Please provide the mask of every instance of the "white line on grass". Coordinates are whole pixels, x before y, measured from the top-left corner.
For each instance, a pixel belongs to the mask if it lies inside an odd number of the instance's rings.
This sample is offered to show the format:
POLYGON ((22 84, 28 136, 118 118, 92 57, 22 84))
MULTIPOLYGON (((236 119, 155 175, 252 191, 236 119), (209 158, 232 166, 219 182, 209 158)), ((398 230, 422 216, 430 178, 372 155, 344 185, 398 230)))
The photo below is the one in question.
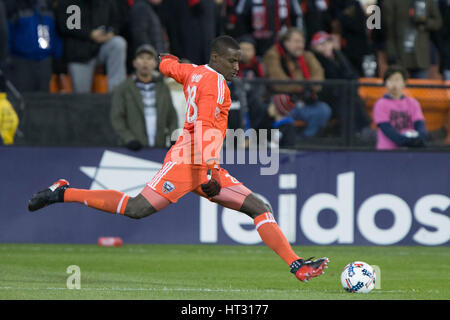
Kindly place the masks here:
MULTIPOLYGON (((111 288, 82 288, 78 290, 73 290, 74 291, 177 291, 200 292, 269 292, 284 291, 286 290, 272 289, 227 289, 195 288, 170 288, 166 287, 158 288, 123 288, 113 287, 111 288)), ((64 287, 52 287, 42 288, 20 287, 15 287, 5 286, 0 288, 0 290, 51 290, 72 290, 64 287)), ((304 291, 302 290, 289 290, 292 291, 304 291)))
MULTIPOLYGON (((29 287, 16 287, 5 286, 0 288, 0 290, 16 290, 37 291, 42 290, 55 291, 59 290, 78 291, 137 291, 146 292, 144 291, 153 292, 161 291, 196 292, 211 292, 234 293, 249 293, 253 292, 258 293, 265 293, 288 292, 296 293, 317 292, 317 290, 305 289, 292 290, 272 289, 244 289, 222 288, 210 289, 212 288, 170 288, 166 287, 158 288, 119 288, 115 287, 109 288, 82 288, 77 290, 73 290, 62 287, 33 288, 29 287)), ((372 293, 396 293, 417 292, 417 290, 373 290, 372 293)), ((341 293, 341 290, 327 290, 322 289, 321 292, 336 293, 341 293)))

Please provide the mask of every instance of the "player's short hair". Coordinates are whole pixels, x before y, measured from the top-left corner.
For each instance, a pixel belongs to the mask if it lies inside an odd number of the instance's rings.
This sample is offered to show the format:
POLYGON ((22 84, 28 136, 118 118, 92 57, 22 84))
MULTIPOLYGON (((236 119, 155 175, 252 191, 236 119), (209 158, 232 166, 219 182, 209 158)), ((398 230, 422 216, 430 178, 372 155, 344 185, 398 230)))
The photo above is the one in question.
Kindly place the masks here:
POLYGON ((214 39, 211 45, 211 53, 216 52, 214 53, 223 54, 229 48, 237 50, 241 49, 240 48, 240 46, 238 42, 233 38, 230 36, 224 35, 218 37, 214 39))
POLYGON ((384 75, 383 78, 384 84, 393 74, 398 73, 400 73, 402 76, 404 81, 406 82, 408 79, 408 73, 404 67, 397 65, 391 65, 393 66, 389 66, 384 75))

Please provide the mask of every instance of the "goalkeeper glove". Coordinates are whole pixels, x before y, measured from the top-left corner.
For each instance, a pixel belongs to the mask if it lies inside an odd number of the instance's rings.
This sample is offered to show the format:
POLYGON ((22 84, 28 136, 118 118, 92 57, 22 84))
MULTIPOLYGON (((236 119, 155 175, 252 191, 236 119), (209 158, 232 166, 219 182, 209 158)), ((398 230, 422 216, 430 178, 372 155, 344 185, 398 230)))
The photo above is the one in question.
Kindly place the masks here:
POLYGON ((204 193, 210 198, 211 198, 219 194, 221 189, 220 170, 219 164, 215 162, 211 164, 207 164, 208 168, 207 172, 207 176, 209 181, 207 183, 201 184, 201 188, 204 193))

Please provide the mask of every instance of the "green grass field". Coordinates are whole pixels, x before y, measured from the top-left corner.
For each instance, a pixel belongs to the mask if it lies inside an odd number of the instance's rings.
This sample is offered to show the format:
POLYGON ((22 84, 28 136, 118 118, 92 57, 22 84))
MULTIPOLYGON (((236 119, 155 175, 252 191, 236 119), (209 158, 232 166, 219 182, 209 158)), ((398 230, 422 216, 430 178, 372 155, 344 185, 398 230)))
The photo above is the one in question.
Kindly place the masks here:
POLYGON ((304 258, 328 256, 331 261, 324 275, 305 284, 300 282, 290 273, 287 265, 266 246, 175 245, 128 245, 118 248, 107 248, 94 245, 4 244, 0 244, 0 300, 11 299, 140 299, 253 300, 331 299, 450 299, 450 247, 380 247, 324 246, 294 247, 304 258), (381 274, 376 277, 382 287, 367 294, 351 294, 344 291, 340 285, 339 276, 345 265, 357 259, 380 267, 381 274), (80 268, 81 289, 68 289, 66 284, 69 275, 66 271, 69 265, 76 265, 80 268))

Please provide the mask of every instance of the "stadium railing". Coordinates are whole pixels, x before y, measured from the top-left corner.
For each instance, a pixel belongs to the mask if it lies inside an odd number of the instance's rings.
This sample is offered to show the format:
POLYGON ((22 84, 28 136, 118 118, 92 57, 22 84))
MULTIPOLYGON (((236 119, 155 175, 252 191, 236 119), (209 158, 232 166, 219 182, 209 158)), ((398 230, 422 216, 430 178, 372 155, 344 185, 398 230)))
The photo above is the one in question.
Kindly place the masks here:
MULTIPOLYGON (((85 146, 114 146, 116 141, 109 119, 109 110, 112 97, 108 94, 88 94, 78 95, 69 92, 68 94, 23 93, 26 108, 21 112, 20 131, 24 133, 24 137, 17 140, 16 144, 24 145, 85 146), (72 134, 67 133, 67 127, 71 130, 72 134)), ((375 143, 373 136, 363 139, 356 134, 354 126, 355 108, 355 97, 353 93, 357 92, 364 102, 367 112, 371 117, 375 102, 387 92, 380 78, 362 78, 358 80, 295 81, 289 80, 277 80, 261 79, 243 80, 245 84, 259 83, 265 85, 268 89, 277 84, 308 86, 321 86, 323 91, 327 88, 333 88, 338 91, 346 106, 343 110, 342 120, 338 131, 329 131, 325 135, 311 139, 300 139, 295 148, 329 149, 334 148, 351 148, 374 149, 375 143)), ((405 93, 414 97, 420 102, 424 113, 426 125, 429 131, 441 130, 446 131, 448 144, 450 144, 449 134, 450 128, 450 81, 430 80, 420 80, 410 79, 405 93)), ((181 123, 184 116, 184 99, 174 99, 181 123)), ((97 81, 104 83, 99 85, 99 92, 106 92, 105 88, 106 82, 104 78, 97 81)), ((333 119, 328 127, 332 127, 335 123, 333 119)), ((277 93, 272 90, 266 90, 271 94, 277 93)), ((372 123, 371 127, 374 131, 376 126, 372 123)), ((334 101, 325 101, 332 105, 334 101)), ((65 79, 69 84, 71 79, 65 79)), ((55 77, 52 81, 58 81, 55 77)))
MULTIPOLYGON (((433 79, 409 79, 405 94, 413 97, 418 100, 421 105, 424 114, 426 125, 428 130, 435 130, 439 129, 447 123, 450 106, 450 81, 445 81, 433 79)), ((365 101, 367 110, 372 117, 373 107, 377 99, 378 99, 386 93, 386 89, 383 85, 383 80, 379 78, 361 78, 359 81, 359 94, 365 101)))
MULTIPOLYGON (((252 83, 259 83, 264 84, 268 87, 281 84, 288 85, 311 86, 318 85, 322 86, 322 90, 327 87, 339 87, 341 95, 346 95, 346 101, 348 108, 344 108, 344 112, 341 131, 340 140, 334 143, 348 147, 360 146, 367 142, 372 148, 371 141, 358 141, 354 128, 355 106, 355 96, 350 94, 356 90, 360 98, 364 101, 366 110, 371 120, 376 101, 382 97, 387 91, 381 78, 361 78, 356 80, 347 80, 303 81, 281 80, 257 79, 245 80, 245 82, 252 83)), ((450 81, 446 81, 435 79, 409 79, 405 90, 405 94, 418 100, 421 105, 424 114, 426 126, 428 131, 447 130, 447 143, 450 143, 450 81)), ((376 126, 372 120, 371 128, 375 130, 376 126)), ((332 100, 329 104, 333 104, 332 100)))

